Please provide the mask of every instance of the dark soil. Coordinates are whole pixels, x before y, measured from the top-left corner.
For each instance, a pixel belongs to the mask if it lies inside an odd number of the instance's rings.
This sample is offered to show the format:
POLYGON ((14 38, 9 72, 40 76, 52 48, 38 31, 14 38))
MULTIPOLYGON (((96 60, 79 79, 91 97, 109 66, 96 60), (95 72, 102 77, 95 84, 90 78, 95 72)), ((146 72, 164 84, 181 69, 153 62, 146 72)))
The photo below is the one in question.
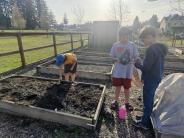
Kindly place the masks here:
MULTIPOLYGON (((111 87, 111 83, 109 80, 109 82, 105 80, 90 79, 83 79, 85 78, 76 77, 76 80, 74 81, 79 82, 83 82, 87 83, 100 84, 106 85, 107 87, 111 87)), ((32 71, 34 72, 30 72, 23 74, 25 75, 34 76, 39 77, 37 76, 41 77, 55 79, 57 79, 60 78, 56 75, 46 74, 36 73, 36 71, 32 71)), ((64 77, 63 78, 64 80, 64 77)))
MULTIPOLYGON (((119 120, 117 116, 117 112, 110 109, 110 105, 112 101, 114 98, 114 92, 113 94, 114 89, 110 87, 110 88, 106 90, 106 97, 102 111, 98 122, 98 126, 96 130, 97 131, 92 131, 77 127, 67 127, 59 124, 42 121, 28 118, 14 116, 2 113, 0 113, 0 137, 5 138, 155 138, 155 136, 153 130, 145 131, 138 129, 134 128, 132 124, 133 120, 135 119, 137 115, 142 115, 143 102, 142 99, 142 89, 138 89, 134 85, 131 90, 130 98, 130 102, 133 107, 134 107, 134 111, 132 113, 128 113, 125 120, 119 120)), ((168 74, 181 72, 183 71, 177 70, 165 70, 165 75, 169 75, 168 74)), ((121 96, 120 105, 122 105, 124 95, 122 91, 121 96)))
POLYGON ((92 56, 105 57, 109 58, 110 57, 109 53, 103 53, 95 51, 93 52, 79 52, 75 53, 78 55, 85 56, 92 56))
POLYGON ((101 87, 92 85, 84 84, 77 84, 65 82, 60 83, 62 84, 57 84, 51 81, 46 81, 34 79, 22 78, 10 78, 1 82, 2 87, 0 91, 0 98, 4 100, 12 101, 18 103, 26 105, 31 105, 48 109, 53 110, 63 111, 87 117, 93 117, 95 113, 99 100, 101 95, 102 89, 101 87), (74 90, 72 88, 73 86, 74 90))
MULTIPOLYGON (((79 63, 77 67, 77 70, 80 71, 91 72, 106 73, 110 73, 112 68, 112 66, 99 65, 85 64, 81 64, 79 63)), ((57 68, 56 65, 52 64, 53 65, 49 65, 48 67, 52 67, 57 68)))
POLYGON ((91 57, 87 56, 77 56, 78 61, 82 61, 80 62, 85 61, 86 61, 94 63, 112 63, 112 59, 108 57, 109 58, 95 56, 89 56, 91 57))
POLYGON ((47 89, 47 93, 43 94, 45 95, 35 102, 35 106, 53 110, 57 109, 59 111, 64 111, 83 116, 88 117, 94 117, 97 106, 103 89, 97 86, 94 86, 82 84, 78 85, 78 84, 73 86, 74 88, 74 90, 73 91, 71 87, 72 83, 68 84, 64 83, 59 85, 57 84, 56 84, 50 88, 47 89))
POLYGON ((165 64, 165 68, 170 68, 174 70, 175 69, 177 69, 184 70, 184 63, 180 62, 170 62, 166 61, 165 64))
POLYGON ((50 81, 46 81, 34 79, 23 78, 19 77, 21 78, 9 78, 0 82, 1 86, 2 86, 0 90, 0 98, 4 100, 7 100, 19 103, 26 104, 33 104, 36 98, 43 95, 46 91, 47 87, 50 87, 56 83, 57 82, 50 81))
POLYGON ((78 70, 83 71, 97 72, 102 73, 110 73, 112 68, 112 66, 105 66, 91 65, 80 65, 79 63, 78 70))
POLYGON ((174 70, 170 69, 165 69, 164 72, 164 76, 175 73, 184 73, 184 70, 180 71, 181 70, 176 70, 172 69, 174 70))

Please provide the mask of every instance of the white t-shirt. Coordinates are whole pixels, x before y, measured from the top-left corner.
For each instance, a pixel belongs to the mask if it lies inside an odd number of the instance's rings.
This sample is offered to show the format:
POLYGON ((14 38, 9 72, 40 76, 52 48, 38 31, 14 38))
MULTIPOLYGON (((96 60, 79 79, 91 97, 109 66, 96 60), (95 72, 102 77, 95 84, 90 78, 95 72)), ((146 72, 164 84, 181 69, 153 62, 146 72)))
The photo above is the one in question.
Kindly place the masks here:
POLYGON ((130 42, 126 43, 128 44, 123 44, 119 42, 117 42, 112 46, 110 54, 112 58, 115 58, 122 62, 123 63, 117 63, 116 61, 113 71, 113 77, 116 78, 123 78, 132 79, 134 64, 133 62, 138 58, 139 54, 138 50, 134 43, 130 42))

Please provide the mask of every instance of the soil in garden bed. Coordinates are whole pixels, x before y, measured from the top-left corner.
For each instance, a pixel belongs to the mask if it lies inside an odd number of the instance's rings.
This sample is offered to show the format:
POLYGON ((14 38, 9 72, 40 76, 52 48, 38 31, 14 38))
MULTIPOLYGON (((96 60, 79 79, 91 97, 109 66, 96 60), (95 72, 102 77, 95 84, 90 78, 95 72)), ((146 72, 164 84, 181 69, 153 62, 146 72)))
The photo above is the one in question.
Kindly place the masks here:
MULTIPOLYGON (((112 68, 112 66, 108 66, 102 65, 103 66, 99 65, 85 64, 80 64, 79 62, 77 69, 79 71, 91 72, 106 73, 110 73, 112 68)), ((53 64, 52 64, 47 67, 50 67, 57 68, 57 66, 53 64)))
POLYGON ((27 105, 32 105, 34 106, 52 110, 63 111, 79 115, 86 117, 93 117, 95 113, 101 94, 103 88, 99 86, 90 85, 86 84, 76 84, 67 82, 63 82, 60 84, 56 84, 56 82, 41 80, 30 78, 9 78, 1 82, 0 97, 1 99, 15 102, 20 104, 27 105), (71 88, 74 87, 74 90, 71 88))
POLYGON ((171 74, 176 73, 184 73, 184 69, 183 71, 178 70, 174 70, 170 69, 171 70, 167 69, 165 70, 164 71, 164 77, 171 74))
POLYGON ((110 57, 109 53, 105 53, 93 52, 76 52, 75 55, 76 53, 78 57, 78 55, 81 56, 79 55, 84 56, 92 56, 105 57, 109 58, 110 57))

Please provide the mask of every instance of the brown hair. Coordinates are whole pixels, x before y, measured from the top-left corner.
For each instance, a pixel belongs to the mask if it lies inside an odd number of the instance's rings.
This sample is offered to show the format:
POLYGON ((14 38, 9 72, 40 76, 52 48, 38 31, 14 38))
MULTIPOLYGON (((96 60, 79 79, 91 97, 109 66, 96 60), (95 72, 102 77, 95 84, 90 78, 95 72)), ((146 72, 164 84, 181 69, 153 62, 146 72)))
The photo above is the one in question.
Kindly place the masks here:
POLYGON ((155 28, 150 26, 147 26, 143 28, 140 32, 139 38, 142 39, 143 39, 147 36, 150 35, 154 37, 156 37, 156 29, 155 28))
POLYGON ((132 32, 128 29, 130 28, 125 27, 121 27, 119 31, 119 36, 126 35, 128 35, 132 32))

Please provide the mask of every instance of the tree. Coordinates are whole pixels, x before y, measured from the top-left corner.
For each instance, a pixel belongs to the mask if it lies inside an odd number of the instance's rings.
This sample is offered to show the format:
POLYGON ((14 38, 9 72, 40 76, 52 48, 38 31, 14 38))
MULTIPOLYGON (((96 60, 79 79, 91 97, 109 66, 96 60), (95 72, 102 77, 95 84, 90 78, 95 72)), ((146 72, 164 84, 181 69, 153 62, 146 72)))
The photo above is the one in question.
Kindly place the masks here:
POLYGON ((12 10, 12 6, 13 0, 0 0, 0 26, 4 28, 8 28, 11 27, 11 16, 10 18, 12 10))
POLYGON ((184 16, 184 0, 171 0, 170 3, 172 10, 178 13, 183 16, 184 16))
POLYGON ((22 24, 21 27, 24 23, 25 22, 26 24, 26 29, 34 29, 39 27, 48 28, 52 25, 50 24, 54 24, 55 20, 55 19, 54 15, 50 12, 45 1, 46 0, 0 0, 0 27, 7 28, 11 27, 11 24, 15 26, 16 27, 20 26, 20 24, 22 24), (25 20, 20 20, 18 24, 16 17, 18 17, 25 20), (18 14, 12 13, 12 9, 13 10, 18 14), (23 23, 20 23, 21 22, 23 23))
POLYGON ((152 27, 158 28, 159 26, 158 19, 157 15, 153 15, 150 19, 149 21, 149 25, 154 26, 152 27))
POLYGON ((85 13, 85 10, 79 6, 77 6, 73 8, 72 11, 77 24, 81 24, 83 21, 85 13))
POLYGON ((65 12, 63 20, 65 26, 66 25, 68 24, 68 21, 67 14, 65 12))
POLYGON ((49 11, 49 24, 51 28, 55 28, 57 26, 57 22, 54 15, 52 11, 49 11))
POLYGON ((111 17, 115 20, 118 20, 120 23, 121 24, 128 21, 129 13, 130 15, 129 9, 124 0, 112 0, 110 11, 110 13, 111 17))
POLYGON ((26 22, 23 16, 18 8, 17 4, 14 4, 12 11, 12 16, 11 20, 12 24, 13 27, 19 29, 24 29, 26 26, 26 22))
POLYGON ((50 28, 49 17, 48 8, 45 1, 44 0, 40 0, 40 4, 41 4, 38 18, 39 18, 39 24, 40 28, 45 29, 49 30, 48 29, 50 28))
POLYGON ((139 17, 137 15, 134 20, 133 24, 132 28, 133 26, 133 31, 137 33, 138 32, 139 32, 141 24, 139 20, 139 17))
POLYGON ((36 5, 37 9, 36 7, 37 11, 36 9, 37 13, 36 11, 38 23, 40 28, 45 29, 49 29, 52 25, 55 19, 55 18, 52 12, 50 11, 49 10, 45 1, 46 0, 36 0, 35 3, 36 1, 36 5))
POLYGON ((15 0, 17 1, 17 5, 18 7, 21 11, 25 20, 26 20, 26 28, 29 29, 34 29, 38 26, 38 22, 36 14, 36 9, 37 11, 35 0, 15 0))

